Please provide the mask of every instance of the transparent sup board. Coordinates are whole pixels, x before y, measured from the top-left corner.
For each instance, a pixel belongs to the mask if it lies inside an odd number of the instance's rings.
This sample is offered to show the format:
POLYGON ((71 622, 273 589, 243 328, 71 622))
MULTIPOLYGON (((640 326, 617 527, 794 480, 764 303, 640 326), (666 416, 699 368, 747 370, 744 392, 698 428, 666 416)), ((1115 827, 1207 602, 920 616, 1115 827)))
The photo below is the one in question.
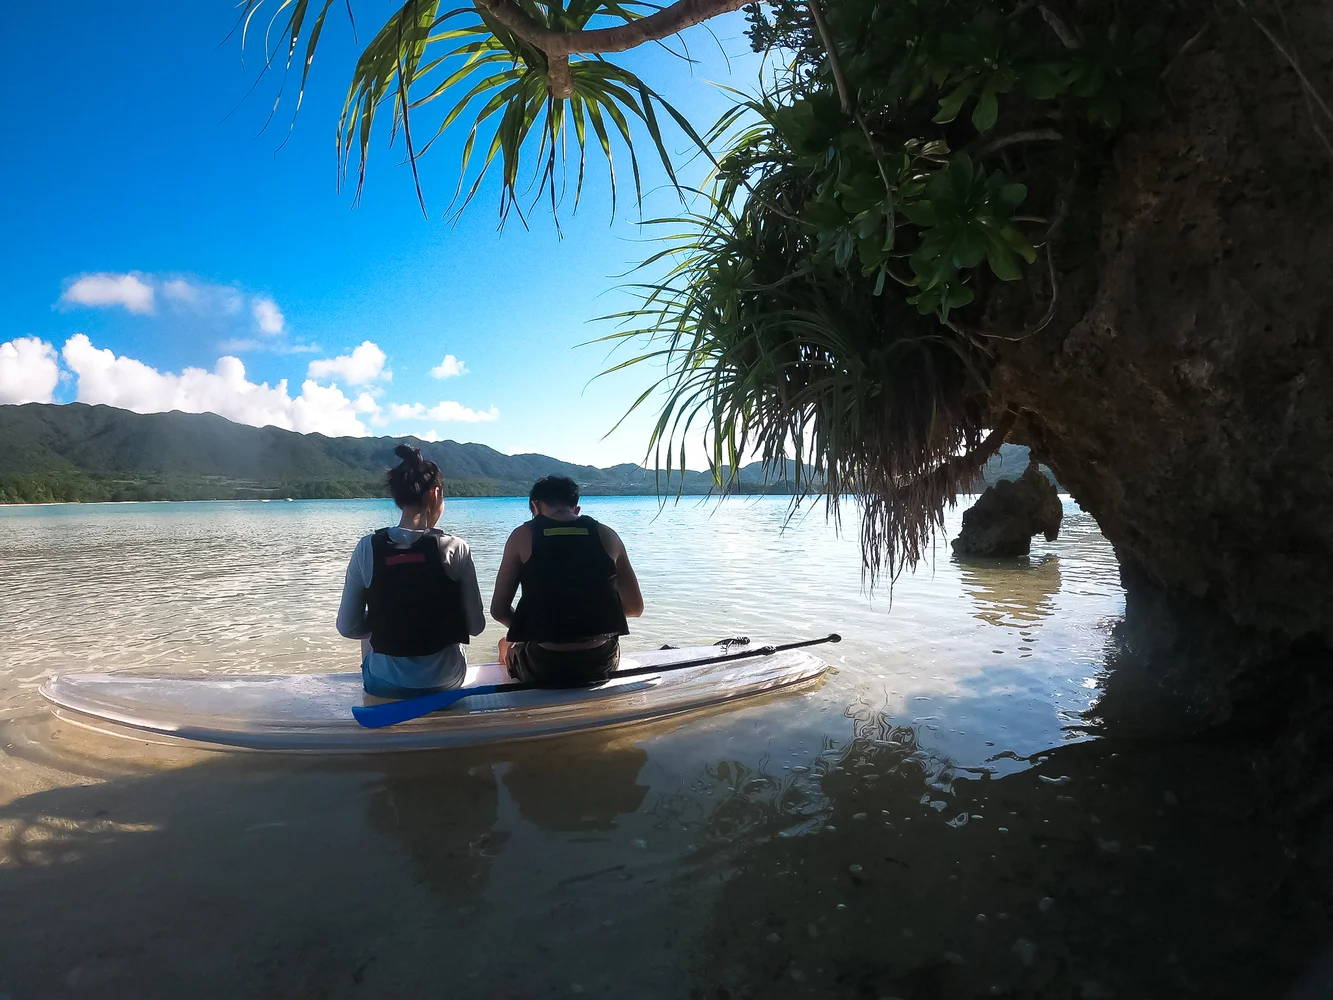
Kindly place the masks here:
MULTIPOLYGON (((212 748, 324 753, 354 753, 475 746, 488 743, 539 738, 646 722, 708 709, 779 690, 813 684, 827 672, 828 664, 804 651, 793 650, 650 674, 613 678, 592 688, 534 689, 473 695, 440 712, 382 729, 364 729, 352 717, 351 706, 380 702, 363 693, 360 673, 314 674, 235 674, 200 677, 162 674, 110 673, 51 676, 39 689, 59 719, 111 735, 169 742, 183 741, 212 748)), ((708 646, 646 652, 623 657, 620 670, 657 666, 723 655, 721 647, 708 646)), ((465 688, 507 682, 498 662, 469 667, 465 688)), ((732 648, 731 656, 746 651, 749 647, 732 648)))

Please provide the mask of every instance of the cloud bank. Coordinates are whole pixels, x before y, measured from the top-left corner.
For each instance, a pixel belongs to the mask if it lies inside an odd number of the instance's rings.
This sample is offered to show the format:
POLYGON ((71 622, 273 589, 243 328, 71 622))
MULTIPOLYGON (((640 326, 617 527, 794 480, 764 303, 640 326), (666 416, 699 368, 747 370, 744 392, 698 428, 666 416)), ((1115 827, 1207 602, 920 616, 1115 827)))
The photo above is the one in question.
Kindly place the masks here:
POLYGON ((51 402, 60 374, 55 348, 35 337, 26 337, 0 344, 0 403, 51 402))
POLYGON ((66 342, 61 355, 77 378, 77 401, 110 405, 143 413, 176 410, 195 413, 210 412, 241 423, 257 426, 271 425, 299 432, 317 432, 335 436, 365 436, 369 431, 359 418, 358 402, 350 399, 336 386, 324 387, 309 379, 303 382, 300 395, 290 396, 285 378, 273 386, 248 381, 242 360, 229 355, 219 358, 212 372, 191 366, 178 374, 161 372, 137 360, 95 347, 86 335, 76 334, 66 342))
POLYGON ((421 420, 473 423, 498 420, 499 409, 475 410, 451 400, 428 406, 420 402, 382 405, 375 397, 390 378, 385 352, 369 340, 346 355, 312 362, 298 394, 293 394, 286 378, 274 384, 250 381, 243 361, 232 355, 220 356, 211 370, 190 366, 177 373, 161 371, 139 360, 94 345, 88 336, 81 333, 71 336, 58 354, 52 345, 35 337, 18 338, 0 345, 0 403, 51 402, 62 376, 61 359, 74 380, 77 401, 92 404, 105 404, 142 413, 176 410, 194 413, 211 412, 237 422, 257 426, 270 425, 303 433, 317 432, 331 436, 367 436, 369 425, 382 428, 398 421, 421 420), (348 387, 371 386, 352 397, 340 385, 348 387))

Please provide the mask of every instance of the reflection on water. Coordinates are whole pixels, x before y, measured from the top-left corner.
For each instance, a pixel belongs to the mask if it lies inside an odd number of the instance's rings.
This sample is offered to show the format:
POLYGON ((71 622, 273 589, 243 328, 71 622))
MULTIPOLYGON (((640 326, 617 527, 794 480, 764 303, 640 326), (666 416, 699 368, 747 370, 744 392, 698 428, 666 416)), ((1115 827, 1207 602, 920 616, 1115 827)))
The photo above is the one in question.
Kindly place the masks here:
POLYGON ((609 830, 614 828, 616 816, 633 813, 639 809, 650 787, 636 781, 649 757, 644 750, 633 746, 604 746, 593 754, 573 752, 558 744, 553 748, 530 753, 511 764, 504 774, 503 784, 516 803, 521 817, 541 829, 560 832, 609 830))
POLYGON ((1047 556, 1039 559, 1006 560, 982 560, 975 557, 958 557, 961 585, 976 604, 975 617, 994 626, 1018 628, 1023 637, 1031 639, 1036 630, 1029 628, 1053 614, 1055 597, 1061 589, 1059 556, 1047 556))
POLYGON ((495 829, 499 795, 491 767, 435 758, 422 761, 406 759, 366 794, 367 826, 391 839, 410 859, 428 885, 457 902, 478 901, 484 893, 490 860, 509 837, 505 831, 495 829))
MULTIPOLYGON (((1239 749, 1090 739, 1082 716, 1097 699, 1111 625, 1124 607, 1114 557, 1093 522, 1070 505, 1059 541, 1040 542, 1026 563, 935 562, 900 580, 893 595, 863 593, 856 546, 811 517, 786 528, 782 500, 727 503, 720 508, 592 498, 586 508, 625 536, 650 603, 627 648, 702 642, 741 633, 764 641, 840 631, 835 674, 818 690, 666 725, 472 751, 330 761, 223 755, 105 740, 52 722, 34 688, 52 670, 129 668, 179 671, 324 670, 350 667, 356 652, 331 629, 341 574, 354 539, 391 516, 384 503, 209 504, 0 510, 0 563, 12 577, 0 646, 0 995, 54 997, 82 995, 399 997, 453 991, 479 996, 793 997, 874 998, 1265 996, 1294 976, 1328 931, 1281 831, 1253 811, 1254 779, 1239 749)), ((505 534, 524 516, 522 500, 451 501, 445 522, 470 540, 487 590, 505 534)), ((494 629, 468 650, 473 661, 490 656, 494 629)))

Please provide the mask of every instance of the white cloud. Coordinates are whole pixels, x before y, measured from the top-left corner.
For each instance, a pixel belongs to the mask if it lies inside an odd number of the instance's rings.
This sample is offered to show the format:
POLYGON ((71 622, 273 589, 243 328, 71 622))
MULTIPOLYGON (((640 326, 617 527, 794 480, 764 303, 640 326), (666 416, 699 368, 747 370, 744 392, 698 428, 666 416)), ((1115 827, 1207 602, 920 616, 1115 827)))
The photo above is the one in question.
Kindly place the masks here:
POLYGON ((313 379, 340 379, 350 385, 364 385, 377 381, 389 381, 393 374, 384 368, 387 356, 376 344, 367 340, 347 355, 312 361, 308 368, 307 377, 313 379))
POLYGON ((220 341, 217 346, 222 351, 230 353, 253 352, 262 352, 284 354, 319 353, 323 350, 318 343, 292 343, 275 339, 261 340, 250 338, 241 338, 220 341))
POLYGON ((421 440, 429 442, 437 442, 441 440, 441 437, 438 431, 434 429, 430 429, 424 433, 417 435, 421 440))
POLYGON ((285 378, 273 386, 248 381, 241 359, 227 355, 219 358, 212 372, 199 368, 186 368, 179 374, 161 372, 137 360, 94 347, 86 335, 76 334, 65 343, 62 353, 66 363, 77 377, 77 397, 80 402, 108 404, 140 412, 213 412, 234 421, 257 426, 271 425, 300 432, 317 432, 332 436, 365 436, 368 432, 358 415, 365 402, 349 400, 337 387, 323 387, 307 378, 298 397, 290 396, 285 378))
POLYGON ((97 307, 120 306, 133 313, 147 314, 154 312, 154 288, 136 273, 97 273, 80 277, 65 289, 60 301, 65 304, 97 307))
POLYGON ((60 374, 54 346, 35 337, 26 337, 0 344, 0 403, 50 402, 60 374))
POLYGON ((167 298, 180 302, 193 305, 200 301, 202 289, 199 285, 183 279, 171 279, 161 284, 160 289, 167 298))
POLYGON ((443 359, 440 365, 431 368, 431 375, 437 379, 445 379, 462 375, 468 372, 466 365, 452 354, 447 354, 443 359))
POLYGON ((261 332, 266 335, 272 336, 282 334, 285 329, 285 318, 274 300, 268 297, 257 297, 252 300, 252 314, 261 332))
POLYGON ((148 280, 154 282, 157 290, 167 299, 198 314, 208 316, 234 316, 240 312, 244 303, 244 295, 235 287, 200 282, 187 278, 157 279, 150 276, 148 280))
POLYGON ((500 411, 493 405, 489 410, 481 411, 470 409, 455 401, 443 401, 432 407, 426 407, 423 403, 401 404, 390 404, 385 412, 386 421, 407 420, 429 420, 443 422, 489 422, 498 419, 500 411))

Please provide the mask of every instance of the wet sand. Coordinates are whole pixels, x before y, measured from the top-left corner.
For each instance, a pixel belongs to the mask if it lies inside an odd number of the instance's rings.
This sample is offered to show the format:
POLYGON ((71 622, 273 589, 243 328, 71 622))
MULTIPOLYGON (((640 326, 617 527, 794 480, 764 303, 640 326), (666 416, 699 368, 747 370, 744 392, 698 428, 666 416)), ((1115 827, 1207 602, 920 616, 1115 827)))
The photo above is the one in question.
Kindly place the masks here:
MULTIPOLYGON (((1328 948, 1333 822, 1318 811, 1292 812, 1291 780, 1262 746, 1129 737, 1125 675, 1112 628, 1124 608, 1113 554, 1085 515, 1071 514, 1060 539, 1023 564, 944 561, 899 581, 892 603, 860 593, 857 548, 811 520, 784 530, 781 502, 658 510, 653 503, 600 501, 635 552, 653 608, 636 624, 630 650, 734 635, 739 623, 759 642, 840 631, 846 640, 827 656, 838 668, 822 687, 711 715, 607 735, 453 752, 324 759, 199 752, 96 737, 51 719, 35 690, 49 672, 106 668, 176 672, 326 671, 352 653, 330 628, 347 547, 383 513, 365 504, 163 505, 155 509, 0 511, 0 562, 19 579, 0 629, 0 997, 9 1000, 80 998, 395 997, 817 998, 835 1000, 1298 998, 1290 989, 1328 948)), ((483 500, 450 505, 462 533, 492 557, 521 509, 483 500)), ((1312 984, 1300 1000, 1333 994, 1327 982, 1312 984)))
POLYGON ((90 769, 82 734, 54 723, 6 728, 7 753, 24 759, 27 790, 7 787, 0 817, 0 990, 6 997, 387 997, 429 995, 687 998, 1256 997, 1282 997, 1330 939, 1325 901, 1288 827, 1254 807, 1265 798, 1247 766, 1248 747, 1103 740, 1056 748, 1029 770, 993 777, 920 747, 913 729, 874 715, 848 719, 850 741, 811 752, 785 771, 770 757, 715 760, 676 775, 650 764, 644 741, 663 759, 689 742, 689 727, 477 751, 323 761, 141 749, 127 742, 90 769))

